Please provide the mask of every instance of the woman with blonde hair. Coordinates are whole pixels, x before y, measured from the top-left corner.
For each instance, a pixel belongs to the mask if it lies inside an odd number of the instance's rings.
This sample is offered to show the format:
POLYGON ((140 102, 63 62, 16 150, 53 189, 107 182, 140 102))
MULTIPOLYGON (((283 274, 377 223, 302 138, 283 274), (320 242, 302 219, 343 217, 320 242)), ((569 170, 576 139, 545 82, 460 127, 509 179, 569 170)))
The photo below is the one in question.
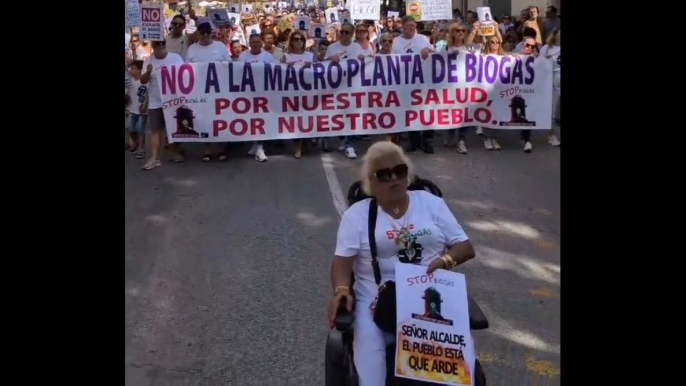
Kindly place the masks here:
MULTIPOLYGON (((481 52, 484 55, 507 55, 503 49, 502 44, 503 44, 502 37, 499 32, 495 35, 491 36, 485 38, 485 44, 481 52)), ((484 146, 486 150, 502 150, 497 140, 496 135, 497 131, 493 129, 483 129, 479 127, 477 131, 477 135, 484 135, 484 146)))
POLYGON ((551 61, 553 66, 553 80, 552 84, 553 90, 552 104, 553 112, 553 124, 549 135, 548 142, 551 146, 560 146, 560 142, 558 138, 559 126, 560 119, 559 115, 560 87, 561 83, 559 58, 561 51, 561 31, 558 29, 554 29, 547 38, 546 45, 541 48, 539 56, 551 61))
POLYGON ((331 281, 333 292, 329 307, 329 325, 333 328, 333 322, 338 308, 343 301, 350 313, 355 308, 353 348, 354 362, 358 375, 360 385, 386 385, 386 363, 395 359, 386 355, 387 344, 395 340, 394 333, 385 326, 377 324, 375 319, 392 315, 382 315, 381 303, 376 303, 375 308, 371 307, 379 292, 380 284, 395 280, 395 264, 399 262, 427 267, 429 273, 439 269, 450 269, 469 260, 476 255, 466 234, 443 199, 424 190, 407 190, 415 176, 412 162, 399 146, 382 140, 372 145, 364 156, 361 171, 361 188, 369 198, 363 199, 350 206, 343 215, 338 229, 335 256, 331 266, 331 281), (375 224, 372 243, 376 254, 372 256, 368 228, 371 220, 375 224), (354 286, 351 291, 351 278, 354 273, 354 286), (373 267, 378 267, 378 279, 373 267))
MULTIPOLYGON (((466 33, 467 31, 464 25, 459 22, 455 22, 449 25, 448 30, 447 42, 443 50, 449 53, 460 52, 470 52, 473 38, 472 33, 470 33, 468 38, 466 33)), ((467 154, 467 149, 465 143, 466 132, 472 126, 464 126, 457 129, 458 135, 457 152, 461 154, 467 154)), ((452 147, 455 142, 455 135, 456 129, 448 129, 448 136, 444 144, 447 147, 452 147)), ((477 22, 471 31, 476 31, 477 22)))
MULTIPOLYGON (((280 62, 290 66, 301 67, 310 66, 314 61, 314 53, 306 51, 306 35, 302 31, 296 30, 289 35, 287 45, 287 49, 280 62)), ((294 141, 296 147, 294 156, 297 160, 302 157, 303 147, 303 139, 298 139, 294 141)))

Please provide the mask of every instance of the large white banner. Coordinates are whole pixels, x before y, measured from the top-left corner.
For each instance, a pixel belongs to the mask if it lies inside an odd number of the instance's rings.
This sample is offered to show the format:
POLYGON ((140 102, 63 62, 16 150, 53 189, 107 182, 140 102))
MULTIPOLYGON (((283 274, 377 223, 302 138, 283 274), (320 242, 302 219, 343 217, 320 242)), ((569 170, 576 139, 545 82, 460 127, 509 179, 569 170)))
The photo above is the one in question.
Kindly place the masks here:
POLYGON ((436 53, 423 60, 419 55, 378 55, 374 58, 343 60, 339 63, 327 62, 301 67, 279 64, 214 62, 187 64, 160 69, 158 74, 167 129, 170 141, 201 142, 225 142, 400 133, 410 130, 451 129, 466 126, 478 126, 500 129, 550 129, 552 112, 552 63, 546 59, 529 56, 489 56, 467 53, 452 54, 436 53))

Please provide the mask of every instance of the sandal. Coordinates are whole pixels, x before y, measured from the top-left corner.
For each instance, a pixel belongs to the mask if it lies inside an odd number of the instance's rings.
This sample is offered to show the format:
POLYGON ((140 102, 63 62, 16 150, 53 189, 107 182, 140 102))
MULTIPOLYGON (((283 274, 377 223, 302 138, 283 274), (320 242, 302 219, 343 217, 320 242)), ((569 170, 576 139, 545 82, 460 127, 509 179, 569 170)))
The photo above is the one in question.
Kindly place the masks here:
POLYGON ((221 153, 218 153, 218 161, 222 162, 226 161, 227 157, 223 152, 219 152, 221 153))
POLYGON ((205 154, 202 159, 203 162, 210 162, 211 160, 211 155, 209 154, 205 154))

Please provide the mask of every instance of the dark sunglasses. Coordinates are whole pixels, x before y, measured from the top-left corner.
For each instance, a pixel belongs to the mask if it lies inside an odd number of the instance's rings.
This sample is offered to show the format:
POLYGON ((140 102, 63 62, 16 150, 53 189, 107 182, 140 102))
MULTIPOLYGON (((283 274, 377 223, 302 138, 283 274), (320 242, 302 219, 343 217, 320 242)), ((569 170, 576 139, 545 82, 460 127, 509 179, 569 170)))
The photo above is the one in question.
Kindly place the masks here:
POLYGON ((465 29, 454 29, 450 31, 453 32, 461 32, 463 33, 467 30, 465 29))
POLYGON ((368 33, 368 31, 366 30, 358 30, 357 29, 356 34, 368 33))
POLYGON ((536 48, 536 45, 526 44, 525 42, 525 46, 526 48, 530 48, 532 49, 536 48))
POLYGON ((171 24, 174 26, 184 26, 185 23, 179 22, 172 22, 171 24))
POLYGON ((350 33, 350 31, 345 30, 341 30, 340 33, 340 34, 345 35, 351 34, 350 33))
POLYGON ((499 44, 500 42, 496 40, 492 40, 491 39, 490 44, 499 44))
POLYGON ((387 182, 391 181, 395 179, 402 179, 407 178, 408 174, 408 166, 405 164, 400 164, 390 168, 379 169, 375 173, 376 178, 380 182, 387 182))
POLYGON ((293 38, 292 41, 295 42, 302 42, 305 40, 301 38, 293 38))
POLYGON ((154 41, 156 42, 152 42, 152 46, 166 46, 166 41, 154 41))
POLYGON ((382 43, 392 43, 392 40, 390 39, 382 39, 382 43))
POLYGON ((137 39, 136 39, 135 40, 131 40, 132 43, 137 43, 141 41, 137 39))

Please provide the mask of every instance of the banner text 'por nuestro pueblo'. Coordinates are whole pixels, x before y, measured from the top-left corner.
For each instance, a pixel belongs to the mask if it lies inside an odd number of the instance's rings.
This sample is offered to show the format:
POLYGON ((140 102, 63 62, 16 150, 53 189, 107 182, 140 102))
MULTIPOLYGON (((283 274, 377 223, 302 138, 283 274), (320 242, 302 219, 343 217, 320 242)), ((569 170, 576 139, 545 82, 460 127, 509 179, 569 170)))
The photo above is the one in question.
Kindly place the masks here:
POLYGON ((487 56, 465 53, 455 54, 435 54, 424 60, 418 55, 381 55, 366 60, 350 59, 338 63, 332 62, 316 63, 308 67, 287 66, 283 64, 243 63, 199 63, 161 69, 159 76, 164 111, 168 130, 174 141, 238 141, 318 137, 340 135, 395 133, 411 130, 446 129, 475 125, 497 128, 550 128, 551 107, 550 102, 552 82, 550 63, 533 57, 487 56))

